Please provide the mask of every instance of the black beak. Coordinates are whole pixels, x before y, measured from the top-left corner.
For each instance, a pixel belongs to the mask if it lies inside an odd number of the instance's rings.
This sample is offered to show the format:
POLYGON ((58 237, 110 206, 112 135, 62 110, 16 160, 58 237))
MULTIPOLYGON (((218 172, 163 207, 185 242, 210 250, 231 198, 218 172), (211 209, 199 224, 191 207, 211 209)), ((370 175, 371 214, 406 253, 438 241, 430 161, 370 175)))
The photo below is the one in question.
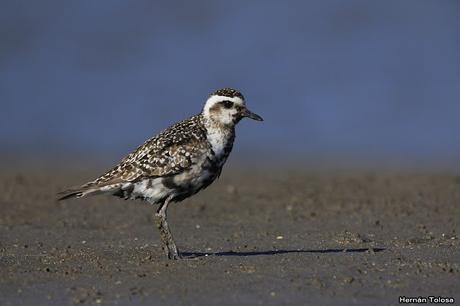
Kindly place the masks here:
POLYGON ((244 118, 245 117, 258 121, 263 121, 263 118, 260 116, 252 112, 246 108, 244 109, 243 109, 241 114, 244 118))

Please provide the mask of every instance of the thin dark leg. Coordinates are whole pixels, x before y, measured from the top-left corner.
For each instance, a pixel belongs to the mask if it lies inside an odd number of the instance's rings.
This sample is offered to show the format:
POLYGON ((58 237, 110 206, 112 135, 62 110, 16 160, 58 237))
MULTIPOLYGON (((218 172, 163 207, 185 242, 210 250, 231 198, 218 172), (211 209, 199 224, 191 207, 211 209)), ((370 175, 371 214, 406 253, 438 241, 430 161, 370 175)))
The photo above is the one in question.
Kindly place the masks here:
POLYGON ((155 215, 156 224, 160 232, 160 236, 163 244, 163 248, 165 252, 168 259, 179 259, 180 257, 177 247, 174 241, 170 230, 167 221, 167 209, 171 198, 167 198, 163 204, 159 208, 155 215))

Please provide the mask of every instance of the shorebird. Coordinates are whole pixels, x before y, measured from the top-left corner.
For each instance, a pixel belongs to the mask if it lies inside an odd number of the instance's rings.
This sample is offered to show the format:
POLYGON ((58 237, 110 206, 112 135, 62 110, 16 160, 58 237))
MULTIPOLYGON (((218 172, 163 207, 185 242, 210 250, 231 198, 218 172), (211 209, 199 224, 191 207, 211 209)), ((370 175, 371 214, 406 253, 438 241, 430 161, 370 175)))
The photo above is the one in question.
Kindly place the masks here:
POLYGON ((213 92, 206 101, 201 113, 179 122, 171 126, 156 136, 149 139, 126 157, 116 166, 98 178, 78 187, 61 192, 59 200, 84 197, 89 195, 108 194, 127 199, 141 199, 158 206, 155 215, 155 219, 166 255, 170 259, 177 259, 181 257, 171 233, 167 220, 167 213, 168 205, 173 202, 179 202, 193 195, 210 185, 214 180, 220 176, 222 169, 232 149, 235 136, 235 127, 238 122, 245 117, 262 122, 263 118, 247 109, 244 97, 239 91, 231 88, 224 88, 213 92))

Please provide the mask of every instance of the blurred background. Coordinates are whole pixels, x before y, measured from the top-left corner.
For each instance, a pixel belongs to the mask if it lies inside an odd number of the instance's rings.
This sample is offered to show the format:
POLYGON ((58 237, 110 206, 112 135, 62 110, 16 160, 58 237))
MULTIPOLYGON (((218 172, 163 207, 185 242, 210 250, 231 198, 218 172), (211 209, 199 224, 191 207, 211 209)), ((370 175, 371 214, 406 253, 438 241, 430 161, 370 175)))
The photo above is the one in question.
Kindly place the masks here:
POLYGON ((259 123, 247 120, 239 125, 233 160, 291 162, 319 165, 347 165, 361 167, 398 167, 442 169, 458 168, 460 157, 460 2, 455 0, 359 1, 354 0, 300 1, 149 1, 145 0, 131 1, 49 1, 0 0, 0 142, 2 155, 13 160, 58 160, 101 161, 108 167, 146 139, 174 122, 199 112, 209 93, 221 87, 235 87, 243 92, 251 109, 264 117, 265 122, 259 123))

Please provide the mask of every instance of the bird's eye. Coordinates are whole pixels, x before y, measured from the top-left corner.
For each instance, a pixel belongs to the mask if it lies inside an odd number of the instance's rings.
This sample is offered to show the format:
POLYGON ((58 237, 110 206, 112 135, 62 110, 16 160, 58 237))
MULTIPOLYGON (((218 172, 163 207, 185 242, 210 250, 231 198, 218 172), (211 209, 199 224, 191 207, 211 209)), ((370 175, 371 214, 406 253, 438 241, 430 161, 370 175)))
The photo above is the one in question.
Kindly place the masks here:
POLYGON ((225 108, 229 109, 232 108, 233 104, 233 102, 228 100, 222 102, 225 108))

